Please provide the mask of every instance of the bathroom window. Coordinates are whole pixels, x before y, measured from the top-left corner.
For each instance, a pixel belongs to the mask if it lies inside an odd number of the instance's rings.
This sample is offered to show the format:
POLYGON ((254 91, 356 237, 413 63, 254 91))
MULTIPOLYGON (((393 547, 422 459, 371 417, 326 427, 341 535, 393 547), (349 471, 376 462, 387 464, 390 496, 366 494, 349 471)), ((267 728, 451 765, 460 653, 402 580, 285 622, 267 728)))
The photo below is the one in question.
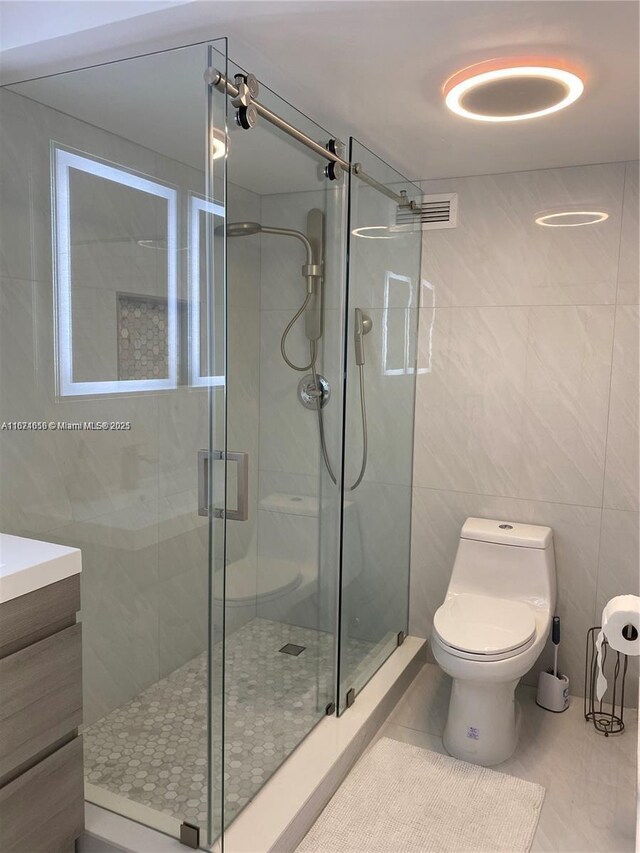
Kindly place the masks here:
POLYGON ((178 381, 178 318, 177 295, 178 254, 177 189, 135 172, 53 144, 52 153, 54 220, 54 276, 56 327, 55 353, 59 396, 110 394, 175 388, 178 381), (120 371, 121 349, 119 294, 124 290, 130 290, 158 308, 157 357, 146 370, 133 370, 120 371))

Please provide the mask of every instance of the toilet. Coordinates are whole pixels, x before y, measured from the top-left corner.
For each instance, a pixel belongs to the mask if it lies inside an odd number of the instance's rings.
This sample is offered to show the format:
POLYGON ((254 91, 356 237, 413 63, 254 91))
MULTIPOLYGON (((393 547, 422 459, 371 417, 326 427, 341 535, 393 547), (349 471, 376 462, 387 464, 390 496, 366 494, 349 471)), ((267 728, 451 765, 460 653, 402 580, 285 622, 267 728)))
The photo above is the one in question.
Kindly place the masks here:
POLYGON ((556 601, 556 579, 552 529, 548 527, 468 517, 462 528, 457 552, 445 600, 435 613, 431 641, 433 654, 438 664, 453 680, 447 721, 443 738, 447 752, 457 758, 487 767, 506 761, 513 753, 518 741, 519 713, 514 691, 520 679, 537 661, 549 634, 556 601))

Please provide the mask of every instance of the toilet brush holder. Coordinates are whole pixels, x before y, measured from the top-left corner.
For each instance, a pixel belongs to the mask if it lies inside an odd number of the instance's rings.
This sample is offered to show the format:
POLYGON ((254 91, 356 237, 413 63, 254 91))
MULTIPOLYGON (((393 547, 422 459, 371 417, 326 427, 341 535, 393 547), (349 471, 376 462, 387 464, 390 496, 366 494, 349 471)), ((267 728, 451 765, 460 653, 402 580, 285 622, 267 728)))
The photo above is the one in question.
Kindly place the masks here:
POLYGON ((558 658, 558 649, 560 641, 560 616, 554 616, 552 620, 552 641, 554 648, 554 668, 541 672, 539 676, 536 702, 541 708, 557 713, 563 712, 569 706, 569 681, 568 677, 558 672, 557 662, 558 658))
POLYGON ((536 703, 541 707, 547 710, 557 713, 565 711, 569 705, 569 681, 568 677, 560 673, 554 674, 553 670, 549 670, 540 672, 538 683, 536 703))

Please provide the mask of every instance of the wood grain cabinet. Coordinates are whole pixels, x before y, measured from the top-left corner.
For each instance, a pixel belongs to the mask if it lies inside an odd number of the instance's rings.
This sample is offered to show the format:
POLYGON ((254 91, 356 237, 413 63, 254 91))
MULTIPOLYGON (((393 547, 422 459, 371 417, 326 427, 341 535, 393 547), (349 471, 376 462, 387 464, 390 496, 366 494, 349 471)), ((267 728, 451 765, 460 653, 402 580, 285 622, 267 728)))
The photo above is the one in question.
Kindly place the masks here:
POLYGON ((82 682, 81 627, 75 620, 80 606, 80 576, 76 574, 0 604, 0 850, 4 853, 69 853, 84 827, 84 805, 82 739, 77 732, 82 720, 82 682))

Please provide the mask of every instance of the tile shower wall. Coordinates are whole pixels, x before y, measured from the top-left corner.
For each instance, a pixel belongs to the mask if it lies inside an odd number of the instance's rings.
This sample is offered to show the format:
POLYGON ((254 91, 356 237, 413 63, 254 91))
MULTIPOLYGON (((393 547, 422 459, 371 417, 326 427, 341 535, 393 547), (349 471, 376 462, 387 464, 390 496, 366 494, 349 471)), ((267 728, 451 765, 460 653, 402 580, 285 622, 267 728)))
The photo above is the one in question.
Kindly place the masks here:
MULTIPOLYGON (((430 636, 433 614, 445 596, 461 526, 467 516, 507 518, 554 528, 558 589, 558 610, 564 626, 559 665, 570 676, 572 694, 583 693, 586 630, 599 622, 603 603, 618 593, 638 593, 638 162, 631 162, 425 182, 424 193, 457 192, 460 197, 457 229, 424 232, 423 276, 434 299, 421 308, 419 368, 416 406, 410 628, 415 635, 430 636), (537 212, 585 207, 610 214, 601 224, 576 228, 548 228, 534 224, 537 212)), ((549 645, 529 681, 551 658, 549 645)), ((637 683, 626 694, 635 702, 637 683)))
MULTIPOLYGON (((0 176, 0 420, 131 421, 131 431, 115 433, 78 432, 0 433, 0 526, 6 532, 79 546, 83 553, 82 617, 84 622, 85 722, 91 723, 204 650, 207 643, 207 521, 196 514, 196 453, 208 440, 207 390, 182 386, 169 392, 58 399, 55 394, 54 309, 52 281, 49 149, 50 139, 168 183, 184 191, 202 192, 203 175, 196 170, 5 90, 0 93, 2 168, 0 176)), ((121 242, 96 241, 75 247, 74 297, 96 333, 85 335, 78 365, 89 377, 117 379, 117 294, 135 294, 154 301, 166 297, 160 250, 138 245, 135 239, 152 237, 147 224, 117 207, 114 220, 98 202, 92 205, 101 227, 122 226, 121 242)), ((258 360, 256 333, 245 340, 245 359, 234 357, 228 393, 237 397, 229 427, 257 460, 257 379, 251 367, 258 360)), ((237 259, 235 291, 230 294, 230 322, 240 322, 236 296, 242 300, 242 323, 257 330, 259 298, 245 299, 245 290, 258 294, 259 265, 249 246, 244 246, 246 263, 237 259)), ((230 198, 244 218, 257 219, 260 200, 253 194, 230 186, 230 198)), ((255 514, 241 531, 235 531, 229 545, 232 557, 246 555, 254 538, 255 514)), ((180 297, 186 299, 186 276, 180 275, 180 297)), ((249 471, 256 496, 257 469, 249 471)), ((91 221, 87 216, 81 223, 88 229, 91 221)))

